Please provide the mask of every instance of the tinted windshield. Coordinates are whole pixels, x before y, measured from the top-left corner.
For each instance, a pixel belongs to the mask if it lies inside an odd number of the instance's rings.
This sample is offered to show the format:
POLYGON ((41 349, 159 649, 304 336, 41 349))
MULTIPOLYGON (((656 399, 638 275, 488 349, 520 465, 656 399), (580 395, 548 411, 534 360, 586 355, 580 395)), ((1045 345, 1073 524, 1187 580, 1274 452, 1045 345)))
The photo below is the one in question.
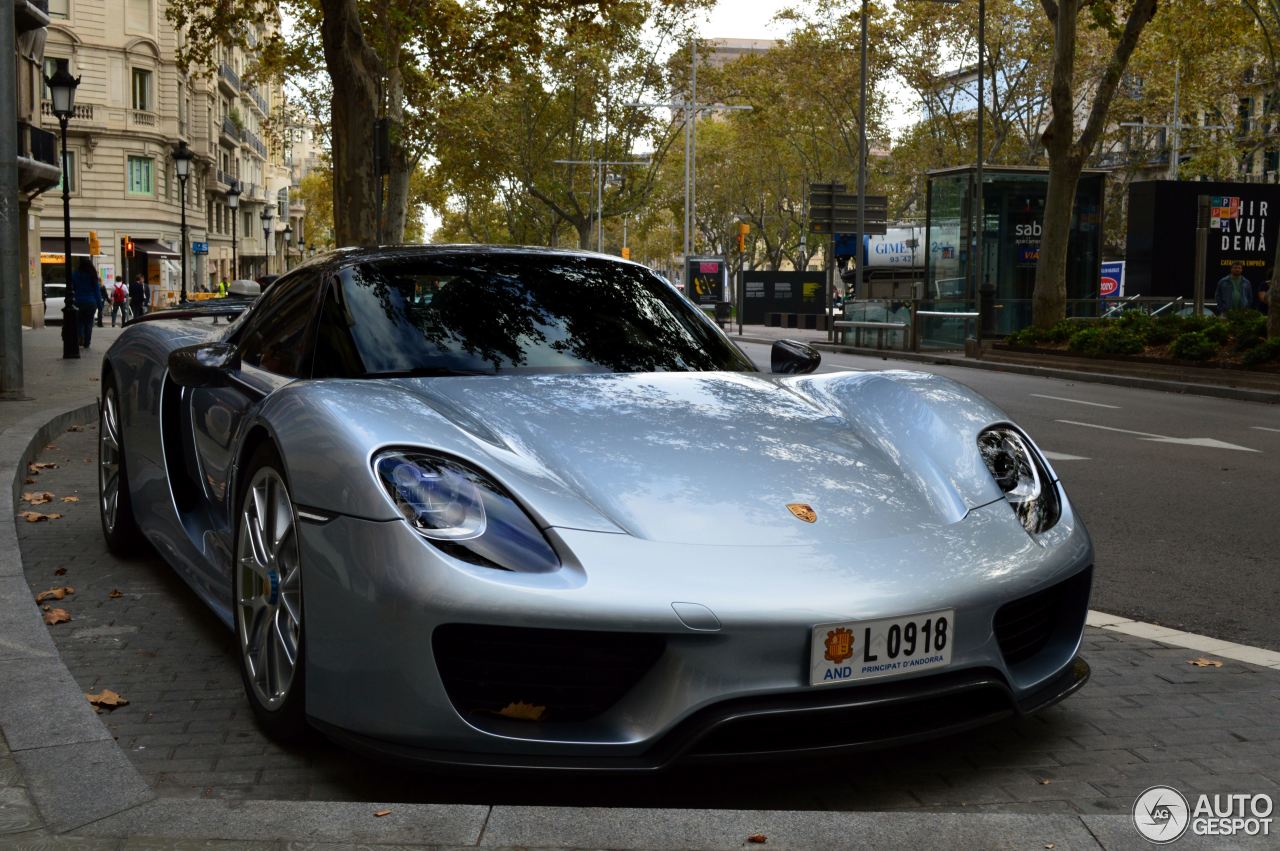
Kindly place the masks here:
POLYGON ((318 362, 343 362, 345 374, 462 374, 506 372, 546 372, 753 371, 753 365, 691 304, 643 267, 595 258, 530 254, 470 253, 367 262, 348 269, 322 311, 320 345, 330 347, 338 359, 317 351, 318 362))

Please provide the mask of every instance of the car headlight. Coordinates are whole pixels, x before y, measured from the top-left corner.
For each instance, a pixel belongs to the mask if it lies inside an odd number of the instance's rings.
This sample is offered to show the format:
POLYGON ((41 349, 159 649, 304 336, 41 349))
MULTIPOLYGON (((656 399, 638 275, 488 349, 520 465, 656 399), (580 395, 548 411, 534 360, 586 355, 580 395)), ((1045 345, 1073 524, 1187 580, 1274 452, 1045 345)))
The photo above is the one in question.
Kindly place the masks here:
POLYGON ((544 536, 520 506, 495 483, 481 473, 450 458, 423 451, 394 450, 378 453, 373 462, 375 472, 395 507, 416 531, 446 553, 466 561, 509 571, 531 573, 552 572, 560 567, 560 560, 544 536))
POLYGON ((1023 526, 1030 533, 1041 533, 1052 527, 1059 519, 1060 507, 1056 489, 1047 472, 1047 468, 1025 437, 1011 426, 994 426, 980 433, 977 443, 984 462, 1023 526))

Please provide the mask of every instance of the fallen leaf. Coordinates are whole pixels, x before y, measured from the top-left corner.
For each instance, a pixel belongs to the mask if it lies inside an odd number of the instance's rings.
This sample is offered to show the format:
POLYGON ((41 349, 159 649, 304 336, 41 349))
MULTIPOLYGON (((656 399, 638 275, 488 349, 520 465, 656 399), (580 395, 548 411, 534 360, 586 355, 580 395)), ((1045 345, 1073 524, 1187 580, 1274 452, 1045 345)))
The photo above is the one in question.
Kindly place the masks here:
POLYGON ((54 574, 56 576, 61 576, 66 574, 67 570, 65 567, 55 569, 54 574))
POLYGON ((1042 778, 1037 781, 1040 785, 1050 785, 1052 782, 1052 780, 1048 778, 1042 778))
POLYGON ((52 444, 48 444, 45 448, 47 450, 55 450, 59 448, 56 445, 51 443, 52 444))
POLYGON ((1192 660, 1187 660, 1188 663, 1198 667, 1209 667, 1220 668, 1224 665, 1221 661, 1202 657, 1192 660))
POLYGON ((540 720, 545 711, 546 707, 530 704, 521 701, 510 703, 498 712, 499 715, 510 718, 535 721, 540 720))
POLYGON ((85 693, 85 697, 90 703, 96 707, 112 709, 121 706, 129 705, 129 701, 117 693, 109 689, 104 688, 100 693, 96 694, 85 693))
POLYGON ((28 477, 24 479, 24 484, 30 485, 36 483, 36 479, 28 477))
POLYGON ((28 470, 33 473, 37 473, 41 470, 57 468, 57 464, 53 462, 33 462, 28 465, 28 470))
POLYGON ((45 604, 41 606, 42 610, 46 612, 51 611, 53 607, 49 604, 45 604))
POLYGON ((765 844, 767 841, 767 836, 763 834, 757 833, 758 834, 753 834, 747 837, 747 842, 755 844, 765 844))
POLYGON ((45 491, 37 491, 35 492, 24 492, 21 497, 22 501, 26 502, 33 505, 37 505, 52 502, 55 497, 53 493, 45 491))
POLYGON ((1055 848, 1055 843, 1045 843, 1043 847, 1046 849, 1051 849, 1055 848))
POLYGON ((35 523, 47 520, 60 519, 63 515, 56 513, 43 514, 39 512, 31 511, 23 511, 18 515, 29 523, 35 523))
POLYGON ((383 817, 388 815, 393 811, 390 809, 380 809, 373 813, 374 817, 383 817))
POLYGON ((75 593, 75 588, 71 586, 62 586, 43 591, 38 593, 35 599, 37 603, 42 603, 48 600, 62 600, 66 595, 75 593))
POLYGON ((78 496, 65 496, 60 499, 64 503, 77 503, 81 500, 78 496))
POLYGON ((44 622, 48 625, 54 625, 59 623, 71 621, 72 619, 69 613, 65 609, 59 608, 52 608, 43 615, 44 622))
POLYGON ((122 592, 117 589, 112 589, 108 595, 109 598, 114 599, 120 598, 124 596, 122 592))
POLYGON ((69 432, 80 432, 84 431, 84 427, 79 425, 72 425, 66 430, 69 432))

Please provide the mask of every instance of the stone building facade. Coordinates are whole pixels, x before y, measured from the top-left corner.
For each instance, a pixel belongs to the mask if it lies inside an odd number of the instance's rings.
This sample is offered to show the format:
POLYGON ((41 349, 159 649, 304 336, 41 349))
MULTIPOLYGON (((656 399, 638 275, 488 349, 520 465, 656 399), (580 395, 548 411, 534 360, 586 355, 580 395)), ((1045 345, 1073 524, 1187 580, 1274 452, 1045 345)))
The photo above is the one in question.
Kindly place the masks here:
MULTIPOLYGON (((69 58, 71 73, 81 78, 68 136, 73 254, 88 253, 90 232, 96 235, 100 253, 93 258, 104 278, 144 275, 153 288, 153 304, 175 302, 181 283, 183 197, 187 230, 187 288, 190 293, 215 288, 220 278, 255 277, 281 266, 276 247, 288 218, 275 217, 265 239, 259 214, 291 181, 280 152, 269 149, 264 130, 273 105, 281 105, 280 86, 252 81, 253 50, 277 24, 272 20, 259 21, 248 35, 250 51, 222 48, 218 70, 210 76, 190 78, 180 72, 174 58, 183 37, 165 18, 165 0, 49 0, 49 28, 43 55, 44 71, 50 73, 57 58, 69 58), (173 153, 183 140, 196 155, 184 190, 176 175, 173 153), (239 267, 233 267, 232 213, 226 199, 233 180, 240 182, 241 191, 234 247, 239 267), (135 247, 128 255, 125 238, 135 247)), ((62 216, 59 185, 33 209, 44 261, 61 254, 62 216)), ((40 324, 41 286, 34 275, 27 294, 33 324, 40 324)), ((59 124, 50 111, 46 90, 41 107, 41 128, 56 132, 59 124)), ((43 261, 39 272, 50 281, 62 279, 61 265, 43 261)))

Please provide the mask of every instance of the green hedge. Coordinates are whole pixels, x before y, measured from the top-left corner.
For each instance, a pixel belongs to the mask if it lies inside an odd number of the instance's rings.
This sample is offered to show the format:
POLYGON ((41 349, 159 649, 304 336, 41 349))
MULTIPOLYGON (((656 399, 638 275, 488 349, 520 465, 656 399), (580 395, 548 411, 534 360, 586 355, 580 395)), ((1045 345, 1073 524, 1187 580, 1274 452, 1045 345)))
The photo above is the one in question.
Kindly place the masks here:
POLYGON ((1029 327, 1009 336, 1006 341, 1012 346, 1033 347, 1038 345, 1066 343, 1069 350, 1091 357, 1139 354, 1149 347, 1168 346, 1172 357, 1200 361, 1211 359, 1223 351, 1244 355, 1243 361, 1249 365, 1280 359, 1280 341, 1266 339, 1266 317, 1254 311, 1240 308, 1222 316, 1152 316, 1140 310, 1123 311, 1117 318, 1101 320, 1063 320, 1047 329, 1029 327))

